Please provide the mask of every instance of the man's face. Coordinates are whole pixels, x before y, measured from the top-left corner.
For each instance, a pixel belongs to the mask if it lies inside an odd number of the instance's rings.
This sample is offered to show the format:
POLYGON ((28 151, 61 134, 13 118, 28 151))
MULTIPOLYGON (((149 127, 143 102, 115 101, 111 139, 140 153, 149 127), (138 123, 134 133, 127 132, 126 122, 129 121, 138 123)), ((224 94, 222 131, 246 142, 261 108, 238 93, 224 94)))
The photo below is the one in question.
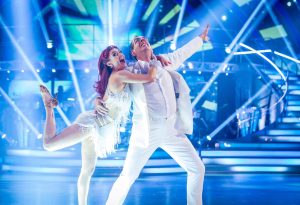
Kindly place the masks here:
POLYGON ((133 39, 131 44, 132 48, 132 55, 135 56, 136 56, 141 53, 148 50, 151 51, 152 49, 148 41, 145 37, 141 36, 138 36, 133 39))

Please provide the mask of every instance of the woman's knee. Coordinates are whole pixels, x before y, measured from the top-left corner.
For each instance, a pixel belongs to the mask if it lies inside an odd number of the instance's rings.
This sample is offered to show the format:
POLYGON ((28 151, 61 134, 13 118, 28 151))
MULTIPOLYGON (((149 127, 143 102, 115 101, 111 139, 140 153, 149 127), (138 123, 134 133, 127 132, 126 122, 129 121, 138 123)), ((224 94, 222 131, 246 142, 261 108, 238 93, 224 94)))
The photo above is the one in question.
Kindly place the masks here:
POLYGON ((50 152, 55 151, 56 151, 55 147, 49 142, 48 141, 44 141, 43 146, 43 148, 47 151, 52 151, 50 152))

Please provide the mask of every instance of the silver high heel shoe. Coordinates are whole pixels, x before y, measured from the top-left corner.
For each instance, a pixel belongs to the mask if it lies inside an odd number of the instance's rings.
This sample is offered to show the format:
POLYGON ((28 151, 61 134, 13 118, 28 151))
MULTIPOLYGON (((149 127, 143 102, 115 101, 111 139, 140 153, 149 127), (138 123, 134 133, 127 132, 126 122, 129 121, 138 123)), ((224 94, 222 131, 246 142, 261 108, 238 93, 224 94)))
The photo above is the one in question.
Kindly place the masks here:
POLYGON ((46 103, 43 97, 43 100, 45 107, 51 108, 55 108, 58 104, 58 100, 56 98, 52 97, 49 91, 45 86, 41 85, 40 86, 40 91, 42 95, 48 94, 51 97, 49 101, 47 102, 46 103))

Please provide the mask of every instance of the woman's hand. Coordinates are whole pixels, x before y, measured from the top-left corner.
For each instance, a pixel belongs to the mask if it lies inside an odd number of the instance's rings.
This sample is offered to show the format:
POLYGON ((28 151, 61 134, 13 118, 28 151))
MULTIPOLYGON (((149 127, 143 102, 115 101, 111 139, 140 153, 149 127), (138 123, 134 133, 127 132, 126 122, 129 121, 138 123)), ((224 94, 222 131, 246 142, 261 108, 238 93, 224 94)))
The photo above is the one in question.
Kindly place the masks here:
POLYGON ((157 72, 157 69, 155 65, 153 64, 149 64, 150 67, 148 73, 149 76, 152 81, 155 81, 157 72))

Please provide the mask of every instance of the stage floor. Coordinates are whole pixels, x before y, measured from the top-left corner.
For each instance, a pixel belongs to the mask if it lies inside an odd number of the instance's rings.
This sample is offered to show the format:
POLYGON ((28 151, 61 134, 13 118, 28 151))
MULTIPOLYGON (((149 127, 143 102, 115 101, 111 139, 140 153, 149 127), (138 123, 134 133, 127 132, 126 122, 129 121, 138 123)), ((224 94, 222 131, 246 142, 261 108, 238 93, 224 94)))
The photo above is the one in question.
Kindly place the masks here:
MULTIPOLYGON (((206 175, 205 180, 203 197, 204 205, 266 205, 295 205, 300 204, 300 175, 264 174, 210 174, 206 175)), ((39 176, 35 175, 26 175, 2 174, 0 177, 0 205, 77 205, 76 177, 64 176, 43 175, 39 176)), ((127 205, 182 205, 186 204, 186 175, 162 175, 160 176, 141 176, 135 183, 131 189, 125 203, 127 205)), ((116 179, 115 177, 93 177, 91 184, 88 204, 93 205, 95 204, 100 205, 104 204, 113 183, 116 179)))

